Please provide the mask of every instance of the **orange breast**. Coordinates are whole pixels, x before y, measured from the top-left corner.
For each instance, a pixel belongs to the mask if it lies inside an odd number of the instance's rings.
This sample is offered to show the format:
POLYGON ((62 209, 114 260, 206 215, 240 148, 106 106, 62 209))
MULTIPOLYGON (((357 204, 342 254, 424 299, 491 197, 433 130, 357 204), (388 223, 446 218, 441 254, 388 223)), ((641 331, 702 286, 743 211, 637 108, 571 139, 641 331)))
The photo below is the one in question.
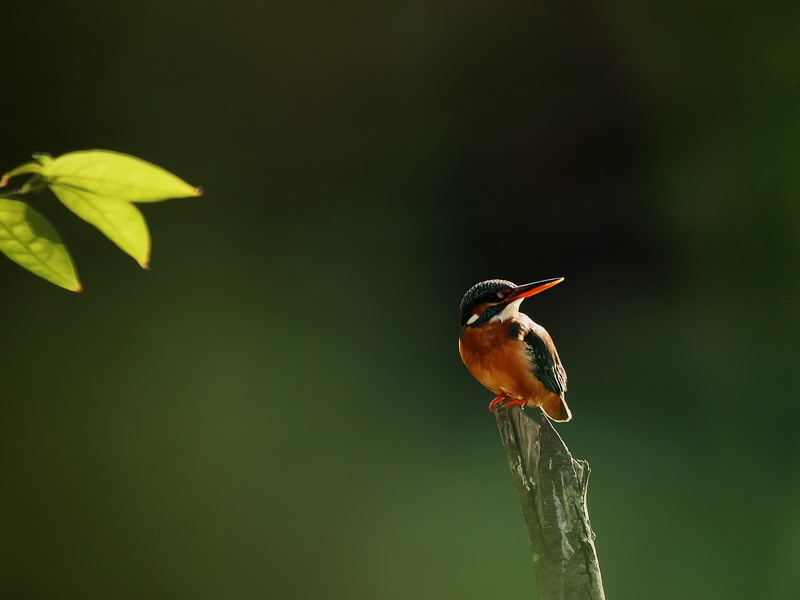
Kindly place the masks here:
POLYGON ((509 321, 491 321, 479 327, 466 327, 459 342, 459 350, 463 361, 474 377, 495 394, 505 393, 514 398, 524 400, 530 405, 539 406, 560 397, 549 390, 534 376, 532 361, 521 338, 508 338, 508 329, 509 321))

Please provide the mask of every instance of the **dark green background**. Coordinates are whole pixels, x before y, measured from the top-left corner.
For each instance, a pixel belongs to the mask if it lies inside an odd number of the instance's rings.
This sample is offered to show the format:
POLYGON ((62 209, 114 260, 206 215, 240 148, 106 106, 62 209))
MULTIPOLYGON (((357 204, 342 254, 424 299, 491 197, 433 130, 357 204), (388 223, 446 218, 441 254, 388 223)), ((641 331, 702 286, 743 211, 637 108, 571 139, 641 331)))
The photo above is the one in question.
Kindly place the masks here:
POLYGON ((70 295, 3 260, 2 397, 0 404, 0 597, 14 599, 262 599, 509 599, 534 597, 535 584, 523 524, 493 419, 485 409, 492 396, 471 378, 457 357, 458 301, 470 284, 496 276, 523 282, 564 275, 567 282, 522 306, 553 333, 569 374, 573 422, 557 427, 575 454, 593 466, 589 503, 607 595, 615 599, 796 598, 800 590, 799 344, 800 340, 800 3, 636 2, 292 2, 152 0, 44 2, 4 6, 1 170, 24 163, 32 152, 103 148, 137 154, 206 189, 205 197, 143 206, 154 236, 152 271, 146 272, 51 198, 36 199, 73 251, 86 291, 70 295))

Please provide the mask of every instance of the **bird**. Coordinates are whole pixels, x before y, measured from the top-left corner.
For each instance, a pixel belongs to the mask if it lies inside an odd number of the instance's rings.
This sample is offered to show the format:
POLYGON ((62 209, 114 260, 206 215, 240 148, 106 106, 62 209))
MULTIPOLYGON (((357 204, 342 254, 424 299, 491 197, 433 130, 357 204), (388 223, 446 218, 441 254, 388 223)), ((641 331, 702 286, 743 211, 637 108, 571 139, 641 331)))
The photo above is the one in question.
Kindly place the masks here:
POLYGON ((497 279, 483 281, 471 287, 461 300, 460 309, 461 331, 459 339, 459 351, 463 362, 477 380, 496 395, 489 405, 489 410, 517 405, 539 406, 552 421, 567 422, 573 417, 565 399, 567 376, 551 336, 546 329, 518 310, 523 300, 561 283, 565 278, 557 277, 517 286, 509 280, 497 279))

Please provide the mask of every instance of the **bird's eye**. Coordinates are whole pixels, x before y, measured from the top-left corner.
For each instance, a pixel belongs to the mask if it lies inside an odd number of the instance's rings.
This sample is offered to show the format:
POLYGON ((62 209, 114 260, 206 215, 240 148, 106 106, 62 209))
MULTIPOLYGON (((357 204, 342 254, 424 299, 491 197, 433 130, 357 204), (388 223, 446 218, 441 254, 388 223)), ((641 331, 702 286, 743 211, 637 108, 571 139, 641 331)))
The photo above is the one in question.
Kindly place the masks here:
POLYGON ((496 294, 497 298, 501 300, 502 300, 506 297, 508 292, 504 291, 498 291, 496 294))

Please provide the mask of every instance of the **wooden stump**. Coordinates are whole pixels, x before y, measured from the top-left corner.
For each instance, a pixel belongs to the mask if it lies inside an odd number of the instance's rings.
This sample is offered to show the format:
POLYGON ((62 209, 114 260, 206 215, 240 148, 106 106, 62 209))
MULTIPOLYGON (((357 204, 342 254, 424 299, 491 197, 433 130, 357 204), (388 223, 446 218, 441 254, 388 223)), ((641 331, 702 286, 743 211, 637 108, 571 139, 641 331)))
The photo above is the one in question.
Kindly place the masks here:
POLYGON ((539 425, 518 406, 495 409, 495 414, 520 502, 529 537, 540 600, 604 600, 605 596, 586 501, 586 496, 590 471, 588 462, 574 459, 548 418, 543 414, 539 425))

